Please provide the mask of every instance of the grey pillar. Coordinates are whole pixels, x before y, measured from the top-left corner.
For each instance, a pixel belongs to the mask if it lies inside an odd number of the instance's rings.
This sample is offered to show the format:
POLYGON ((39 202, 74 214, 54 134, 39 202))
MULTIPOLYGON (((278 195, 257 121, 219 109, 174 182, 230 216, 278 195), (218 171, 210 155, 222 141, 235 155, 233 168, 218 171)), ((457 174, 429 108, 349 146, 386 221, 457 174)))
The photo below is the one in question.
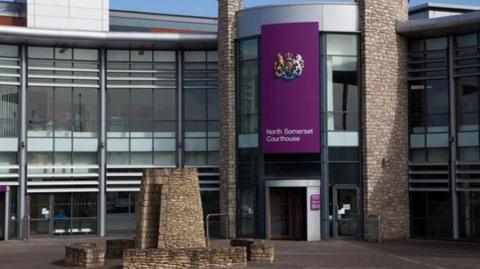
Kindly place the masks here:
POLYGON ((100 129, 99 150, 100 164, 99 169, 99 213, 99 235, 103 237, 105 234, 106 205, 106 62, 106 51, 103 47, 100 51, 100 98, 100 129))
POLYGON ((19 181, 18 202, 17 223, 18 239, 25 239, 28 237, 27 224, 28 219, 26 209, 26 203, 27 163, 27 114, 26 110, 27 78, 27 64, 26 45, 21 45, 21 64, 20 68, 21 76, 20 99, 19 103, 20 105, 20 132, 19 155, 19 181))
POLYGON ((183 152, 184 152, 183 135, 183 77, 183 58, 182 51, 178 50, 176 55, 177 65, 177 96, 176 100, 177 108, 177 145, 176 149, 177 153, 177 167, 184 167, 183 152))
POLYGON ((9 237, 9 232, 10 214, 10 194, 11 188, 7 186, 7 190, 5 194, 5 201, 4 220, 4 240, 7 241, 9 237))
POLYGON ((457 138, 456 117, 456 102, 455 104, 456 97, 455 88, 454 71, 453 69, 454 63, 453 59, 454 55, 454 40, 453 36, 449 36, 449 81, 450 121, 450 184, 452 211, 453 239, 459 239, 459 225, 458 221, 459 217, 458 208, 458 197, 456 189, 456 162, 457 158, 456 143, 457 138))

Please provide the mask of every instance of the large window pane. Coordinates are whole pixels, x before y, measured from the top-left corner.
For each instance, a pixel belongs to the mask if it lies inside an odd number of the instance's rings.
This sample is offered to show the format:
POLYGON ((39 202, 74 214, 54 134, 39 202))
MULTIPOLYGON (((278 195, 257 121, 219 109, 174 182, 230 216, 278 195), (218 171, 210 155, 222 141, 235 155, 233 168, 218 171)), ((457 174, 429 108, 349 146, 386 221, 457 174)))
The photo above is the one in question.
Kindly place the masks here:
POLYGON ((411 192, 410 196, 411 198, 411 219, 412 235, 419 237, 450 237, 452 233, 451 217, 449 192, 440 193, 436 192, 427 193, 421 192, 411 192))
POLYGON ((240 95, 240 114, 245 115, 258 113, 258 105, 259 107, 258 98, 258 63, 259 62, 255 61, 242 62, 241 76, 240 95))
POLYGON ((444 113, 448 113, 448 80, 428 80, 426 85, 427 91, 426 90, 427 102, 427 113, 429 114, 444 113))
POLYGON ((175 121, 176 119, 176 110, 175 112, 176 104, 176 94, 174 90, 154 90, 154 107, 155 111, 154 115, 154 119, 158 120, 175 121))
POLYGON ((17 87, 9 86, 0 86, 0 137, 17 137, 17 128, 18 106, 18 91, 17 87))
POLYGON ((54 108, 53 97, 53 88, 42 87, 44 88, 29 88, 27 96, 27 105, 28 103, 27 111, 28 123, 29 135, 40 136, 50 136, 52 135, 51 131, 53 131, 53 112, 54 108))
POLYGON ((240 50, 241 56, 241 61, 251 60, 259 58, 258 57, 258 40, 256 39, 250 39, 241 42, 241 52, 240 50))
POLYGON ((357 55, 358 51, 357 45, 358 41, 358 37, 355 35, 327 34, 326 36, 327 42, 327 55, 357 55))
POLYGON ((206 120, 206 108, 207 110, 206 104, 207 98, 205 90, 200 90, 195 89, 195 90, 184 90, 185 119, 190 120, 206 120))

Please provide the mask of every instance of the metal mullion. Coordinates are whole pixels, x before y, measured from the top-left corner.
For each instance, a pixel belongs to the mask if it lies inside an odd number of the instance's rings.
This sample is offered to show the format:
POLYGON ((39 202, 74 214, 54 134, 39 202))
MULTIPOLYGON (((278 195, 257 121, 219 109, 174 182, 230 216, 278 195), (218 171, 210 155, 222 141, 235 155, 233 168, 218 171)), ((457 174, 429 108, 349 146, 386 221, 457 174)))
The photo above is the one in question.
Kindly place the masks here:
POLYGON ((412 68, 406 72, 411 73, 417 73, 424 72, 441 71, 446 71, 447 69, 447 67, 435 67, 431 68, 412 68))
POLYGON ((479 76, 480 74, 480 72, 476 72, 474 73, 459 74, 455 74, 454 77, 455 78, 471 77, 479 76))
POLYGON ((431 76, 415 77, 411 77, 411 76, 406 79, 410 82, 413 81, 419 81, 436 80, 441 80, 448 79, 448 75, 444 75, 446 76, 431 76))
MULTIPOLYGON (((70 111, 71 109, 70 118, 68 121, 70 124, 69 128, 71 133, 71 142, 70 140, 71 146, 70 156, 71 158, 70 163, 72 164, 72 168, 70 170, 71 173, 75 172, 73 168, 74 162, 74 121, 73 117, 74 113, 74 97, 75 87, 70 87, 72 88, 69 88, 71 96, 70 107, 71 105, 70 111)), ((73 53, 74 55, 73 51, 72 54, 70 62, 71 67, 74 68, 75 64, 73 58, 73 53)), ((72 86, 75 85, 74 80, 75 79, 71 79, 72 86)), ((74 77, 74 73, 75 72, 71 71, 70 72, 73 78, 74 77)), ((81 114, 79 112, 80 119, 80 123, 81 125, 82 117, 81 119, 81 114)), ((81 104, 79 101, 79 106, 81 109, 81 104)), ((76 181, 72 177, 71 181, 76 181)))
POLYGON ((453 68, 456 69, 464 69, 471 68, 480 67, 480 63, 472 64, 460 65, 462 64, 455 64, 454 62, 453 68))
MULTIPOLYGON (((156 90, 152 88, 151 91, 151 122, 151 136, 152 134, 151 140, 152 144, 151 151, 151 163, 152 165, 155 164, 155 148, 154 150, 155 142, 154 144, 155 136, 155 111, 155 106, 154 108, 155 102, 154 98, 155 94, 155 90, 156 92, 158 89, 156 90)), ((153 60, 153 52, 152 54, 152 62, 153 60)))
POLYGON ((208 106, 208 96, 209 90, 206 79, 208 78, 208 58, 207 60, 208 55, 207 51, 204 51, 205 59, 204 65, 205 71, 203 80, 205 83, 206 88, 204 89, 205 93, 205 130, 206 148, 205 152, 206 156, 206 164, 210 163, 209 162, 209 124, 208 111, 209 113, 208 106))
POLYGON ((446 64, 447 61, 443 58, 439 58, 435 59, 431 59, 415 60, 411 60, 407 61, 407 64, 410 65, 420 64, 433 63, 442 63, 442 62, 446 64))
MULTIPOLYGON (((131 111, 132 105, 131 94, 132 88, 128 88, 129 96, 129 108, 130 114, 129 112, 127 123, 129 136, 128 139, 128 156, 129 164, 131 164, 132 163, 131 158, 131 139, 132 139, 131 135, 132 131, 131 129, 132 123, 131 125, 132 119, 131 111)), ((132 65, 133 65, 131 59, 131 50, 128 50, 128 58, 129 56, 128 66, 129 70, 133 70, 132 65)), ((128 86, 131 87, 131 84, 129 80, 128 82, 128 86)), ((132 77, 130 72, 128 76, 128 78, 132 77)))
POLYGON ((453 234, 453 239, 459 239, 459 225, 458 202, 458 198, 456 190, 456 169, 455 162, 457 159, 457 145, 458 141, 457 139, 456 116, 456 99, 454 74, 454 70, 453 68, 454 62, 453 58, 454 54, 454 37, 450 35, 448 38, 448 53, 447 55, 449 63, 449 92, 450 136, 450 144, 449 142, 450 150, 450 160, 449 164, 450 172, 449 177, 450 175, 451 209, 452 214, 453 234))

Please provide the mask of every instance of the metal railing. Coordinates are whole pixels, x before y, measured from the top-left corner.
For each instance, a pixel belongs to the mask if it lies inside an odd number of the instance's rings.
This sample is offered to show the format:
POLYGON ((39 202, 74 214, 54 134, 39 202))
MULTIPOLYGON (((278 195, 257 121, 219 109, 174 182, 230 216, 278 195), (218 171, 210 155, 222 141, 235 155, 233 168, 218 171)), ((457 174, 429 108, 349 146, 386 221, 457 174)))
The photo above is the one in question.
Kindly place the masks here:
POLYGON ((213 217, 225 217, 225 239, 228 239, 228 216, 224 213, 216 213, 214 214, 207 214, 206 219, 206 233, 207 241, 210 241, 210 228, 209 230, 210 218, 213 217))

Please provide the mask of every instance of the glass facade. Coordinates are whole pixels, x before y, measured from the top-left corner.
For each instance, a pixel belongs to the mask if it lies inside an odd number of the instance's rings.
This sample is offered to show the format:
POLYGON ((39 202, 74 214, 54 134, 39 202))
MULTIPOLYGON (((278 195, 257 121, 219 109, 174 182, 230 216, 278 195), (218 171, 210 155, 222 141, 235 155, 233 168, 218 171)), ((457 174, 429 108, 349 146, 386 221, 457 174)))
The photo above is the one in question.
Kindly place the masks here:
POLYGON ((218 165, 219 139, 219 109, 217 73, 217 51, 184 51, 183 76, 183 99, 184 153, 185 165, 218 165))
POLYGON ((133 165, 176 165, 176 84, 176 51, 107 50, 107 138, 108 164, 133 165))
POLYGON ((409 45, 409 79, 410 167, 409 171, 411 218, 411 229, 413 237, 423 237, 465 239, 478 239, 479 216, 477 198, 480 182, 475 171, 479 165, 479 116, 478 73, 477 60, 479 53, 478 33, 457 36, 410 40, 409 45))
MULTIPOLYGON (((237 182, 238 186, 237 209, 237 235, 243 237, 265 237, 268 232, 266 225, 265 182, 273 180, 320 180, 323 184, 328 182, 330 197, 324 197, 323 203, 330 204, 329 208, 330 212, 324 218, 327 224, 333 213, 332 193, 336 186, 351 187, 359 196, 361 187, 360 154, 360 99, 358 57, 358 36, 354 34, 334 34, 322 33, 321 58, 321 80, 323 84, 320 89, 322 98, 321 112, 322 140, 322 153, 314 154, 262 154, 259 145, 260 110, 259 105, 260 78, 259 69, 261 55, 259 50, 260 38, 241 39, 237 44, 237 72, 238 76, 237 111, 237 182)), ((361 210, 356 210, 356 236, 359 235, 360 219, 358 215, 361 210)), ((328 236, 334 237, 333 229, 328 236)))
POLYGON ((28 47, 28 53, 27 122, 28 164, 32 166, 44 166, 43 172, 64 173, 47 167, 52 165, 97 164, 98 134, 99 115, 98 111, 99 89, 99 59, 98 50, 92 49, 55 48, 51 47, 28 47))
POLYGON ((24 149, 26 153, 26 210, 30 218, 30 235, 53 236, 98 234, 101 220, 105 221, 107 234, 131 235, 136 226, 135 207, 136 196, 140 188, 142 173, 145 168, 180 167, 189 166, 198 167, 202 192, 208 213, 219 213, 219 196, 218 145, 219 132, 218 119, 217 52, 213 50, 184 51, 180 50, 116 50, 91 48, 0 45, 0 161, 1 183, 11 185, 11 222, 9 226, 10 236, 16 236, 18 206, 17 202, 21 173, 20 154, 24 149), (100 197, 105 194, 106 216, 99 216, 100 197), (21 90, 25 89, 26 107, 21 105, 21 90), (22 127, 25 131, 26 141, 20 144, 22 127), (102 180, 106 180, 105 189, 100 189, 102 180), (21 119, 22 110, 26 117, 25 123, 21 119), (102 151, 106 156, 106 160, 101 159, 102 151), (26 81, 24 89, 22 79, 26 81))

